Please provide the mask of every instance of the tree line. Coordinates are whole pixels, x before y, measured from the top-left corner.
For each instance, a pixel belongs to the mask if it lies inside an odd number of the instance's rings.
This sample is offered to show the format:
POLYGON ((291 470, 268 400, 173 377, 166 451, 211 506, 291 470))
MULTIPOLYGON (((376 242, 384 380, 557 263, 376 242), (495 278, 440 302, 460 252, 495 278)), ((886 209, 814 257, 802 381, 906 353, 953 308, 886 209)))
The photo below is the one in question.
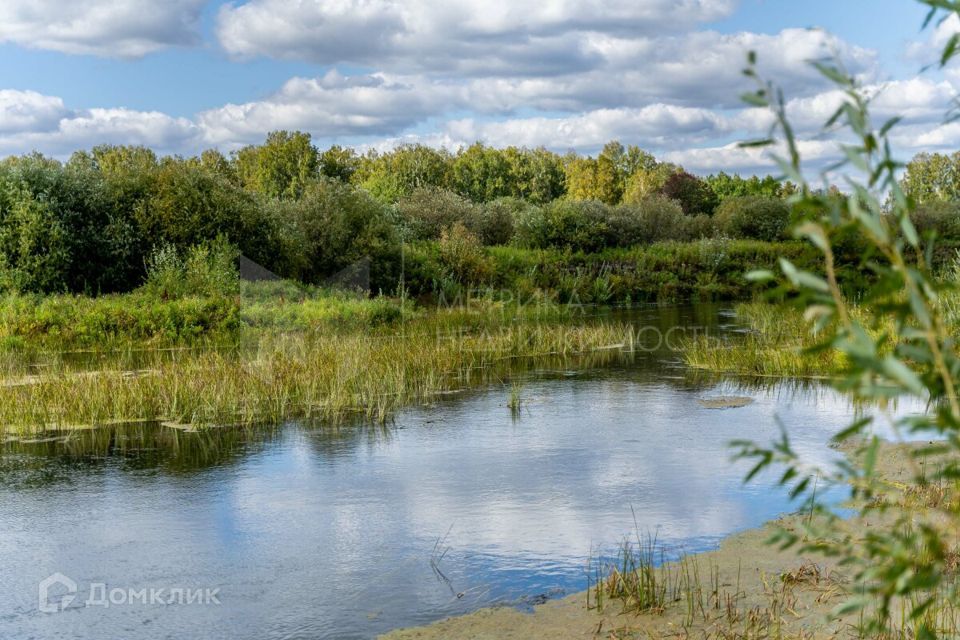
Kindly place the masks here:
POLYGON ((184 249, 223 237, 248 257, 283 276, 315 283, 361 258, 371 257, 373 287, 391 291, 397 284, 402 242, 447 241, 593 252, 609 247, 718 236, 775 240, 782 237, 790 218, 784 198, 792 193, 792 185, 767 177, 720 174, 699 178, 634 146, 610 142, 594 157, 515 147, 498 149, 478 143, 453 153, 421 145, 404 145, 390 152, 361 154, 339 145, 320 151, 307 133, 278 131, 269 134, 263 144, 247 146, 228 156, 210 149, 194 157, 160 157, 145 147, 104 145, 76 153, 63 163, 36 153, 0 161, 0 290, 13 291, 102 293, 129 290, 142 283, 148 259, 161 248, 184 249))

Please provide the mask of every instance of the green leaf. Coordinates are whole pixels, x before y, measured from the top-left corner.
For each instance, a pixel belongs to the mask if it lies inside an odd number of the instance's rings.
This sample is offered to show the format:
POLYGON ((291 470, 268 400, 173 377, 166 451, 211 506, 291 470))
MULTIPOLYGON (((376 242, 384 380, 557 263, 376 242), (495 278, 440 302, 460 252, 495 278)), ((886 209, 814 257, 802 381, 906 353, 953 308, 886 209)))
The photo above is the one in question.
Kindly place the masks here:
POLYGON ((926 390, 922 382, 915 372, 908 367, 901 361, 892 355, 888 355, 882 361, 882 370, 887 377, 893 379, 912 392, 918 395, 925 395, 926 390))

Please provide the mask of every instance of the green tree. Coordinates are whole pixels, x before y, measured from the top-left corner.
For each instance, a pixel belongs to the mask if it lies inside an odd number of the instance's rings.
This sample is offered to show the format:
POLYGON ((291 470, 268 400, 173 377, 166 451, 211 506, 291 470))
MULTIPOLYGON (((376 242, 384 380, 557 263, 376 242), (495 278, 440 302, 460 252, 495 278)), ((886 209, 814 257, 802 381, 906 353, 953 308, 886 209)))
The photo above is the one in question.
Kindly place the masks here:
POLYGON ((363 157, 353 177, 353 181, 362 186, 382 202, 393 203, 410 194, 417 188, 432 187, 446 188, 449 183, 452 160, 448 152, 435 150, 424 145, 402 145, 393 151, 382 154, 373 151, 363 157))
POLYGON ((89 155, 66 166, 37 154, 5 161, 0 169, 0 224, 4 237, 5 268, 17 273, 15 285, 22 289, 38 291, 63 290, 96 293, 124 288, 138 270, 132 263, 139 252, 129 211, 116 208, 110 198, 104 180, 89 155))
POLYGON ((788 227, 790 219, 790 212, 786 203, 779 198, 759 196, 727 197, 718 207, 714 214, 714 218, 721 231, 730 237, 755 239, 767 241, 775 241, 783 238, 788 227))
POLYGON ((338 179, 345 182, 349 182, 359 166, 359 159, 353 149, 342 147, 338 145, 334 145, 319 155, 319 161, 320 173, 326 176, 338 179))
POLYGON ((502 151, 484 145, 478 142, 465 149, 461 149, 452 162, 450 179, 453 190, 475 202, 485 202, 510 195, 512 191, 511 186, 511 165, 502 151))
POLYGON ((916 155, 906 166, 900 185, 905 194, 919 204, 926 203, 937 200, 960 200, 960 151, 949 155, 935 153, 921 153, 916 155))
POLYGON ((280 201, 273 203, 273 210, 296 241, 291 274, 303 281, 318 283, 346 268, 369 259, 371 284, 374 290, 392 291, 396 284, 400 265, 400 240, 390 208, 379 202, 366 191, 336 179, 324 177, 308 185, 301 199, 294 201, 280 201))
POLYGON ((261 145, 253 145, 242 148, 234 154, 233 162, 239 182, 247 190, 275 198, 299 198, 308 183, 317 177, 319 170, 318 152, 312 143, 310 134, 301 132, 275 131, 268 134, 265 142, 261 145))
POLYGON ((635 169, 626 179, 622 201, 626 203, 637 203, 659 194, 668 180, 673 174, 681 172, 682 168, 670 163, 662 163, 658 162, 651 166, 647 165, 642 165, 635 169))
POLYGON ((502 153, 509 167, 510 196, 537 204, 545 204, 563 196, 566 192, 564 164, 561 157, 543 148, 531 149, 508 147, 502 153))
POLYGON ((684 212, 688 215, 712 215, 713 211, 717 204, 717 198, 713 191, 706 182, 687 172, 679 172, 669 176, 660 191, 661 194, 679 202, 684 212))
POLYGON ((721 203, 728 198, 735 198, 751 196, 756 196, 772 198, 779 198, 784 197, 784 186, 781 181, 772 176, 759 177, 755 175, 745 179, 738 174, 730 175, 722 171, 718 174, 707 176, 704 180, 714 192, 721 203))

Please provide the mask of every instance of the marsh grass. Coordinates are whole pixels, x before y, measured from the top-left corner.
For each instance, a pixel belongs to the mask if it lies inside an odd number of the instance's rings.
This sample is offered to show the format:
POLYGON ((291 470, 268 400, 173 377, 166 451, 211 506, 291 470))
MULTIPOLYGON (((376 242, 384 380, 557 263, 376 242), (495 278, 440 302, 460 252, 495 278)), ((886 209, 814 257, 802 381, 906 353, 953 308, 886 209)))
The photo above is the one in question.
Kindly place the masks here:
POLYGON ((523 395, 523 383, 518 381, 513 381, 510 386, 508 405, 512 417, 515 419, 519 418, 526 401, 523 395))
POLYGON ((352 417, 382 422, 401 406, 432 401, 439 394, 487 383, 526 369, 532 360, 564 363, 586 357, 593 364, 609 363, 630 355, 623 349, 603 349, 612 344, 625 344, 631 327, 615 323, 575 324, 566 323, 514 322, 500 326, 480 319, 471 327, 465 327, 456 313, 435 312, 385 331, 316 332, 265 336, 250 350, 175 351, 146 361, 136 376, 108 364, 80 373, 53 366, 34 375, 29 384, 0 385, 0 426, 11 431, 65 430, 120 421, 167 421, 198 426, 244 425, 298 418, 339 422, 352 417))
MULTIPOLYGON (((821 589, 828 580, 819 570, 804 566, 781 575, 778 580, 767 576, 760 577, 765 605, 748 603, 738 566, 735 579, 728 581, 723 577, 719 566, 698 556, 682 554, 669 562, 664 547, 658 544, 656 538, 648 535, 626 540, 622 543, 615 560, 609 563, 595 562, 592 571, 593 578, 587 592, 587 607, 603 611, 613 602, 618 603, 621 615, 640 616, 670 616, 671 637, 728 640, 807 638, 813 635, 788 623, 796 618, 799 598, 795 589, 802 587, 821 589)), ((651 637, 649 627, 645 634, 627 624, 617 631, 620 637, 651 637)))
MULTIPOLYGON (((799 310, 789 306, 766 303, 745 303, 735 306, 736 322, 744 328, 732 337, 723 340, 708 336, 698 336, 682 343, 683 358, 690 366, 719 373, 763 377, 828 378, 839 376, 850 367, 845 355, 833 349, 821 348, 822 332, 811 331, 812 327, 799 310)), ((855 308, 853 312, 861 319, 867 319, 865 310, 855 308)), ((884 328, 875 328, 874 333, 879 334, 884 328)))

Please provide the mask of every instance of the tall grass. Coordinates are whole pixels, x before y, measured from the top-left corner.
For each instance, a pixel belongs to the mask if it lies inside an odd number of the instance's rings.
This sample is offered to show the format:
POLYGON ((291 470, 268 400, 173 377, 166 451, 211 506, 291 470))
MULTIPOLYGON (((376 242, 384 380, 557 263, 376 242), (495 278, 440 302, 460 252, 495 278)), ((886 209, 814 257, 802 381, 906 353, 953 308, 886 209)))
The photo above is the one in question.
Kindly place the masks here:
POLYGON ((21 432, 105 424, 126 420, 152 420, 195 425, 250 424, 296 418, 338 420, 351 415, 384 421, 398 408, 411 403, 428 402, 440 392, 461 389, 502 377, 527 367, 531 358, 563 361, 591 354, 597 361, 608 362, 622 357, 625 349, 608 347, 629 344, 630 326, 618 324, 571 325, 564 323, 516 322, 508 324, 464 328, 456 313, 435 312, 387 332, 365 331, 274 335, 264 337, 250 350, 179 351, 142 362, 141 370, 122 372, 109 364, 80 373, 55 367, 23 380, 0 385, 0 428, 21 432))
MULTIPOLYGON (((683 357, 689 366, 715 372, 747 376, 808 378, 837 376, 847 369, 848 362, 845 356, 833 349, 818 349, 823 336, 813 330, 800 311, 790 306, 765 303, 742 303, 735 307, 736 321, 742 330, 722 339, 716 336, 699 335, 682 343, 683 357)), ((865 320, 868 313, 856 308, 852 311, 865 320)))

